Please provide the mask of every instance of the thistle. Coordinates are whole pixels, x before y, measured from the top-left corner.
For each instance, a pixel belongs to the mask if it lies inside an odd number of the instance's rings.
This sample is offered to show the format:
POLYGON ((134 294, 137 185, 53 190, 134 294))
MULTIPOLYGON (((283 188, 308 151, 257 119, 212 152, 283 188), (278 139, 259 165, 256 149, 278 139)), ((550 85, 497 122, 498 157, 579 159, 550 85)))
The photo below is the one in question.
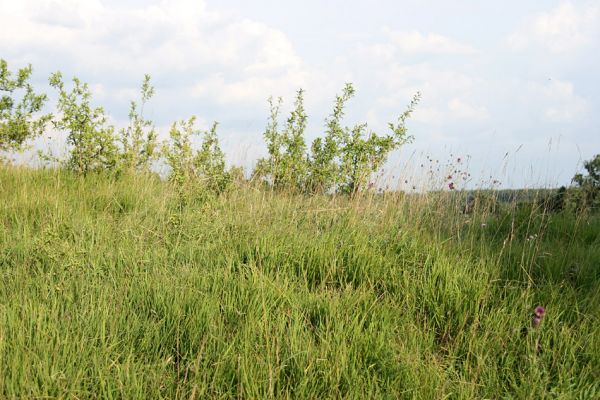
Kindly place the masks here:
POLYGON ((532 327, 537 329, 540 325, 545 314, 545 308, 541 306, 537 306, 534 310, 532 318, 532 327))

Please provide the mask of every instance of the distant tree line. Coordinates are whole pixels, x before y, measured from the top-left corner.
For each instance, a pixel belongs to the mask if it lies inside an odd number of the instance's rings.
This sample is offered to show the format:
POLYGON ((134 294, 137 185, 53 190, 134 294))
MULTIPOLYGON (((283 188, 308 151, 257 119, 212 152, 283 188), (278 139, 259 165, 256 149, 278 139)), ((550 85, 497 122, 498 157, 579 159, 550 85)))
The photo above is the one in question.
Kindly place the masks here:
POLYGON ((585 173, 577 173, 572 179, 572 186, 568 187, 563 186, 559 188, 556 194, 549 198, 549 208, 555 211, 569 210, 574 211, 595 211, 600 210, 600 154, 597 155, 591 159, 584 162, 585 173))

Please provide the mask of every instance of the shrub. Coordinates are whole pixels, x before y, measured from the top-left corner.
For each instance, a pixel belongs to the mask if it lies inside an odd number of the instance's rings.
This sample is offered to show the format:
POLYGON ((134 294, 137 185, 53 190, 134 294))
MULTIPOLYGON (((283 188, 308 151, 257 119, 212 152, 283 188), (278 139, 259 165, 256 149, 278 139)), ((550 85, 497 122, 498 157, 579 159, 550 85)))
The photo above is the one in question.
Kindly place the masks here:
MULTIPOLYGON (((412 113, 420 98, 420 94, 416 94, 413 98, 407 110, 400 115, 397 122, 388 124, 391 134, 381 135, 367 129, 367 123, 361 123, 356 125, 351 129, 347 127, 343 128, 341 138, 341 161, 339 169, 339 191, 352 195, 365 188, 372 174, 378 171, 392 151, 411 141, 413 137, 408 135, 405 123, 412 113)), ((346 86, 352 88, 350 84, 346 86)))
POLYGON ((59 94, 57 106, 60 116, 53 121, 54 128, 67 132, 67 143, 71 148, 69 157, 65 164, 67 168, 85 176, 90 172, 114 170, 117 165, 119 154, 114 131, 114 127, 107 125, 107 120, 102 107, 92 107, 90 103, 91 93, 87 84, 74 77, 72 91, 67 91, 60 72, 56 72, 49 77, 50 85, 58 90, 59 94))
POLYGON ((405 122, 412 113, 420 98, 420 94, 415 95, 406 111, 400 115, 397 122, 389 124, 391 134, 381 135, 369 130, 367 123, 360 123, 351 128, 342 125, 346 103, 355 95, 354 87, 348 83, 336 98, 333 111, 326 121, 326 132, 324 138, 316 138, 311 145, 311 152, 307 154, 307 147, 304 139, 307 117, 304 107, 304 90, 299 90, 296 97, 295 106, 288 119, 285 128, 280 132, 278 128, 278 119, 282 100, 275 103, 270 98, 271 114, 264 134, 269 155, 267 158, 259 160, 254 175, 260 177, 276 189, 324 193, 333 191, 353 195, 365 188, 372 174, 379 170, 390 152, 413 140, 407 133, 405 122))
POLYGON ((308 162, 306 155, 306 145, 304 137, 307 121, 307 117, 304 107, 304 92, 301 88, 297 93, 294 109, 287 120, 286 126, 282 131, 278 131, 278 121, 281 103, 281 98, 274 104, 272 97, 269 101, 271 113, 264 135, 267 145, 269 157, 259 160, 255 171, 255 175, 267 181, 275 188, 283 188, 296 191, 303 191, 306 185, 308 162))
POLYGON ((120 130, 119 140, 122 146, 121 161, 120 170, 129 172, 138 171, 150 171, 151 163, 159 157, 156 129, 151 121, 144 118, 144 110, 146 103, 154 96, 154 88, 150 82, 150 76, 146 74, 142 83, 140 93, 141 98, 139 108, 135 101, 131 101, 129 115, 129 127, 120 130))
POLYGON ((8 64, 4 59, 0 59, 0 151, 21 150, 24 142, 41 134, 46 124, 50 119, 52 115, 43 115, 35 119, 34 115, 40 111, 47 99, 46 94, 37 94, 29 82, 32 72, 31 65, 18 70, 15 77, 8 68, 8 64), (16 92, 23 92, 21 97, 16 96, 16 92))
POLYGON ((576 200, 580 209, 598 209, 600 206, 600 153, 592 159, 584 162, 584 167, 587 173, 587 174, 578 173, 573 177, 572 181, 578 189, 576 200))
POLYGON ((334 190, 340 179, 340 169, 337 161, 342 158, 342 149, 345 134, 341 124, 341 120, 344 115, 344 107, 348 100, 354 96, 354 89, 351 84, 347 84, 344 89, 341 95, 337 94, 333 112, 326 122, 326 135, 324 139, 320 138, 316 138, 311 145, 310 166, 310 178, 309 176, 310 190, 313 192, 326 192, 332 189, 334 190))
POLYGON ((192 138, 203 133, 194 127, 196 118, 192 116, 189 120, 173 124, 169 133, 170 141, 163 145, 163 153, 171 170, 170 179, 178 183, 180 187, 191 185, 219 193, 225 190, 230 182, 229 175, 225 169, 225 159, 224 154, 220 148, 216 131, 218 125, 215 121, 210 129, 204 132, 200 150, 194 150, 192 144, 192 138))

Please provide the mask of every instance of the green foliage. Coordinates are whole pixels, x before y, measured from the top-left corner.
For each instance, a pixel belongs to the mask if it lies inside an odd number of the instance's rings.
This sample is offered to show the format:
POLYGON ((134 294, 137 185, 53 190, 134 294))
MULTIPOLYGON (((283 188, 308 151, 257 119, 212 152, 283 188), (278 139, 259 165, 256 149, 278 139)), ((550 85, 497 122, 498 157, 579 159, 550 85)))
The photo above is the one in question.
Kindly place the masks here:
POLYGON ((580 208, 587 208, 596 209, 600 207, 600 153, 592 159, 584 162, 584 167, 587 173, 586 175, 579 173, 574 176, 573 181, 579 190, 577 200, 580 208))
POLYGON ((169 132, 170 142, 164 145, 162 150, 168 164, 171 169, 170 177, 174 180, 189 180, 195 175, 194 166, 194 152, 192 146, 191 140, 193 136, 197 136, 200 132, 194 128, 196 118, 191 116, 190 120, 173 123, 169 132))
POLYGON ((577 173, 572 180, 573 186, 569 187, 562 186, 551 195, 543 199, 544 206, 550 211, 556 212, 565 211, 572 213, 576 213, 594 211, 600 210, 600 153, 592 159, 584 162, 584 167, 587 174, 577 173))
POLYGON ((397 122, 389 124, 390 134, 380 135, 367 129, 367 123, 358 124, 351 128, 343 126, 342 122, 345 112, 346 103, 354 96, 355 90, 351 84, 346 84, 341 95, 337 95, 333 112, 326 121, 325 138, 317 138, 313 141, 309 155, 304 139, 307 117, 303 102, 304 90, 298 90, 294 108, 283 131, 278 131, 278 120, 281 103, 281 98, 276 104, 270 98, 271 114, 264 136, 267 143, 269 158, 259 160, 254 175, 262 177, 275 188, 304 192, 317 192, 324 193, 332 191, 353 195, 366 188, 369 178, 379 170, 391 152, 413 139, 407 133, 405 124, 419 100, 420 94, 416 95, 407 109, 399 118, 397 122))
POLYGON ((40 112, 47 99, 46 94, 37 94, 29 82, 32 72, 32 65, 18 70, 15 77, 8 69, 8 64, 4 59, 0 59, 0 151, 20 150, 24 142, 41 134, 51 115, 46 115, 35 118, 35 114, 40 112), (19 92, 23 92, 20 98, 15 95, 19 92))
POLYGON ((163 146, 163 151, 167 164, 171 168, 170 179, 176 182, 180 187, 193 186, 202 188, 212 192, 220 193, 226 189, 231 179, 225 169, 225 159, 224 154, 220 148, 216 132, 218 124, 215 122, 209 130, 202 132, 194 127, 196 118, 192 117, 186 121, 181 121, 172 125, 169 133, 170 141, 163 146), (201 135, 203 134, 200 150, 194 150, 192 143, 193 138, 201 135))
MULTIPOLYGON (((155 128, 144 116, 144 105, 155 94, 148 75, 143 80, 140 105, 130 104, 130 125, 115 136, 101 108, 91 107, 89 87, 75 78, 69 92, 58 72, 49 81, 60 92, 54 126, 67 132, 71 151, 66 171, 0 167, 0 398, 597 398, 599 393, 600 335, 597 312, 599 304, 600 222, 599 215, 552 214, 534 200, 499 205, 497 191, 467 197, 446 191, 361 197, 323 196, 318 193, 360 193, 391 152, 411 140, 405 125, 420 98, 418 93, 385 136, 370 131, 364 122, 351 127, 342 125, 346 104, 355 94, 349 83, 337 97, 323 137, 315 139, 309 152, 304 137, 307 119, 303 91, 298 91, 294 108, 281 131, 278 124, 281 101, 273 102, 265 136, 269 156, 259 162, 253 174, 280 191, 315 193, 301 198, 265 192, 241 185, 230 191, 232 181, 244 182, 243 169, 225 170, 225 157, 219 146, 216 122, 205 132, 195 128, 195 117, 173 124, 161 151, 171 171, 169 184, 140 173, 122 173, 117 181, 91 171, 147 171, 157 156, 155 128), (546 308, 545 320, 532 325, 531 312, 538 304, 546 308), (199 207, 188 199, 219 193, 199 207), (173 213, 173 198, 180 207, 173 213)), ((2 149, 14 149, 43 129, 44 118, 32 119, 45 100, 28 86, 31 67, 21 70, 14 80, 3 63, 0 88, 9 94, 2 97, 2 149), (23 100, 15 106, 12 92, 25 89, 23 100)), ((594 207, 599 199, 600 155, 584 164, 588 175, 576 174, 573 188, 558 190, 556 208, 573 198, 579 206, 594 207)))
MULTIPOLYGON (((356 94, 352 84, 346 84, 341 94, 337 95, 332 114, 327 118, 325 136, 314 140, 309 152, 305 140, 305 132, 308 118, 304 107, 304 93, 302 89, 297 92, 294 107, 281 131, 278 122, 282 100, 274 101, 270 99, 270 117, 264 134, 269 156, 258 161, 252 176, 265 182, 274 188, 301 193, 324 193, 335 192, 353 195, 366 188, 371 176, 380 169, 390 153, 413 139, 407 133, 405 123, 419 100, 419 93, 414 97, 407 110, 399 117, 397 122, 388 124, 392 133, 381 135, 369 130, 366 122, 350 127, 342 125, 346 104, 356 94)), ((52 122, 55 128, 67 132, 67 143, 70 149, 69 158, 63 162, 67 168, 83 175, 93 171, 132 172, 149 171, 152 165, 159 157, 157 133, 152 122, 144 117, 144 108, 155 93, 149 75, 145 75, 141 87, 139 104, 132 100, 129 113, 129 125, 116 134, 113 126, 108 125, 103 108, 91 106, 91 93, 87 84, 74 77, 72 89, 67 89, 60 72, 55 72, 49 79, 50 85, 58 91, 57 116, 52 122)), ((204 134, 202 145, 199 151, 192 150, 191 138, 201 133, 193 128, 194 118, 173 125, 170 132, 171 143, 163 147, 162 153, 172 170, 172 180, 202 182, 202 186, 214 192, 222 192, 231 180, 225 169, 224 155, 219 147, 216 132, 216 124, 204 134)), ((17 88, 25 88, 27 93, 13 112, 13 100, 7 96, 2 98, 3 135, 0 149, 16 148, 27 138, 42 131, 46 117, 30 122, 31 114, 41 107, 46 96, 36 96, 27 81, 31 72, 31 67, 21 70, 17 79, 13 81, 3 61, 1 88, 10 92, 17 88)))
POLYGON ((259 159, 254 175, 264 179, 277 189, 284 189, 295 191, 303 191, 306 185, 308 169, 308 161, 306 155, 306 145, 304 137, 307 121, 307 117, 304 107, 304 92, 301 88, 297 93, 294 107, 282 131, 278 131, 278 121, 281 103, 281 98, 274 104, 272 97, 269 101, 271 113, 264 135, 267 145, 269 157, 265 159, 259 159))
POLYGON ((205 184, 209 190, 219 193, 226 189, 230 181, 229 175, 226 171, 225 162, 225 156, 219 145, 218 137, 216 132, 218 123, 214 122, 211 128, 204 132, 201 147, 195 156, 194 162, 196 175, 205 180, 205 184))
POLYGON ((265 180, 274 187, 278 185, 280 178, 279 166, 282 155, 282 144, 281 135, 278 130, 278 120, 280 112, 280 108, 282 103, 282 98, 278 98, 276 104, 271 96, 268 101, 270 106, 270 116, 263 136, 266 142, 269 156, 266 158, 259 159, 253 173, 253 179, 258 179, 265 180))
POLYGON ((121 163, 120 168, 124 171, 132 172, 137 171, 149 171, 152 162, 156 160, 159 156, 156 130, 152 122, 144 118, 144 109, 146 104, 154 95, 154 88, 150 82, 150 76, 146 74, 142 83, 140 92, 141 98, 139 108, 135 101, 131 101, 129 115, 129 127, 120 130, 120 135, 119 140, 122 146, 121 163))
POLYGON ((391 134, 381 135, 367 130, 367 123, 356 124, 352 129, 344 128, 342 138, 341 152, 342 156, 339 181, 341 191, 353 195, 365 188, 371 175, 378 171, 386 160, 390 152, 411 141, 414 137, 407 135, 406 121, 412 113, 420 98, 420 94, 418 92, 413 98, 408 108, 399 117, 397 123, 388 123, 391 134))
POLYGON ((324 193, 332 190, 336 190, 340 183, 341 173, 339 162, 340 159, 344 159, 343 150, 344 144, 347 141, 348 131, 342 127, 341 122, 344 115, 344 109, 347 102, 353 97, 355 92, 354 87, 350 84, 346 84, 341 95, 337 95, 334 106, 334 110, 326 122, 326 134, 324 139, 320 138, 316 138, 313 142, 311 147, 312 153, 310 156, 310 175, 309 179, 311 191, 324 193))
POLYGON ((69 92, 65 86, 60 71, 51 75, 49 79, 50 85, 58 91, 58 100, 57 107, 59 114, 53 122, 55 128, 67 132, 67 143, 70 147, 70 155, 64 165, 69 169, 83 175, 93 172, 115 170, 118 164, 119 156, 114 127, 107 125, 107 120, 102 107, 94 107, 90 104, 91 94, 87 83, 82 83, 77 77, 73 77, 73 87, 69 92))

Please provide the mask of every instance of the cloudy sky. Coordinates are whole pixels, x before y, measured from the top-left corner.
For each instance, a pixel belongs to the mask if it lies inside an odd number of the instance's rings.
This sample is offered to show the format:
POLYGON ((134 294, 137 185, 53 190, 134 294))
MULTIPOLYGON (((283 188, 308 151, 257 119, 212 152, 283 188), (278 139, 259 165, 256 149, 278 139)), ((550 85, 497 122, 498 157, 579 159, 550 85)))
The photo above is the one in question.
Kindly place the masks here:
MULTIPOLYGON (((597 1, 509 0, 501 2, 421 0, 322 1, 226 0, 115 1, 37 0, 1 0, 0 53, 12 69, 32 63, 36 86, 52 94, 46 83, 49 73, 60 69, 66 77, 77 76, 91 85, 96 103, 103 106, 118 127, 126 124, 129 100, 134 99, 144 73, 151 74, 158 93, 147 107, 147 115, 153 119, 164 135, 172 121, 197 115, 205 127, 213 120, 220 121, 220 136, 230 163, 248 165, 265 151, 261 136, 268 114, 268 96, 283 96, 288 111, 296 89, 304 87, 310 120, 308 140, 321 134, 334 97, 346 82, 353 82, 358 92, 348 110, 348 124, 366 120, 372 130, 381 131, 403 111, 414 92, 421 91, 423 98, 408 126, 416 141, 391 158, 386 170, 394 176, 418 175, 429 168, 427 155, 443 165, 460 157, 473 176, 472 184, 498 178, 504 187, 566 184, 583 161, 600 152, 600 7, 597 1)), ((35 146, 46 146, 44 139, 35 146)))

